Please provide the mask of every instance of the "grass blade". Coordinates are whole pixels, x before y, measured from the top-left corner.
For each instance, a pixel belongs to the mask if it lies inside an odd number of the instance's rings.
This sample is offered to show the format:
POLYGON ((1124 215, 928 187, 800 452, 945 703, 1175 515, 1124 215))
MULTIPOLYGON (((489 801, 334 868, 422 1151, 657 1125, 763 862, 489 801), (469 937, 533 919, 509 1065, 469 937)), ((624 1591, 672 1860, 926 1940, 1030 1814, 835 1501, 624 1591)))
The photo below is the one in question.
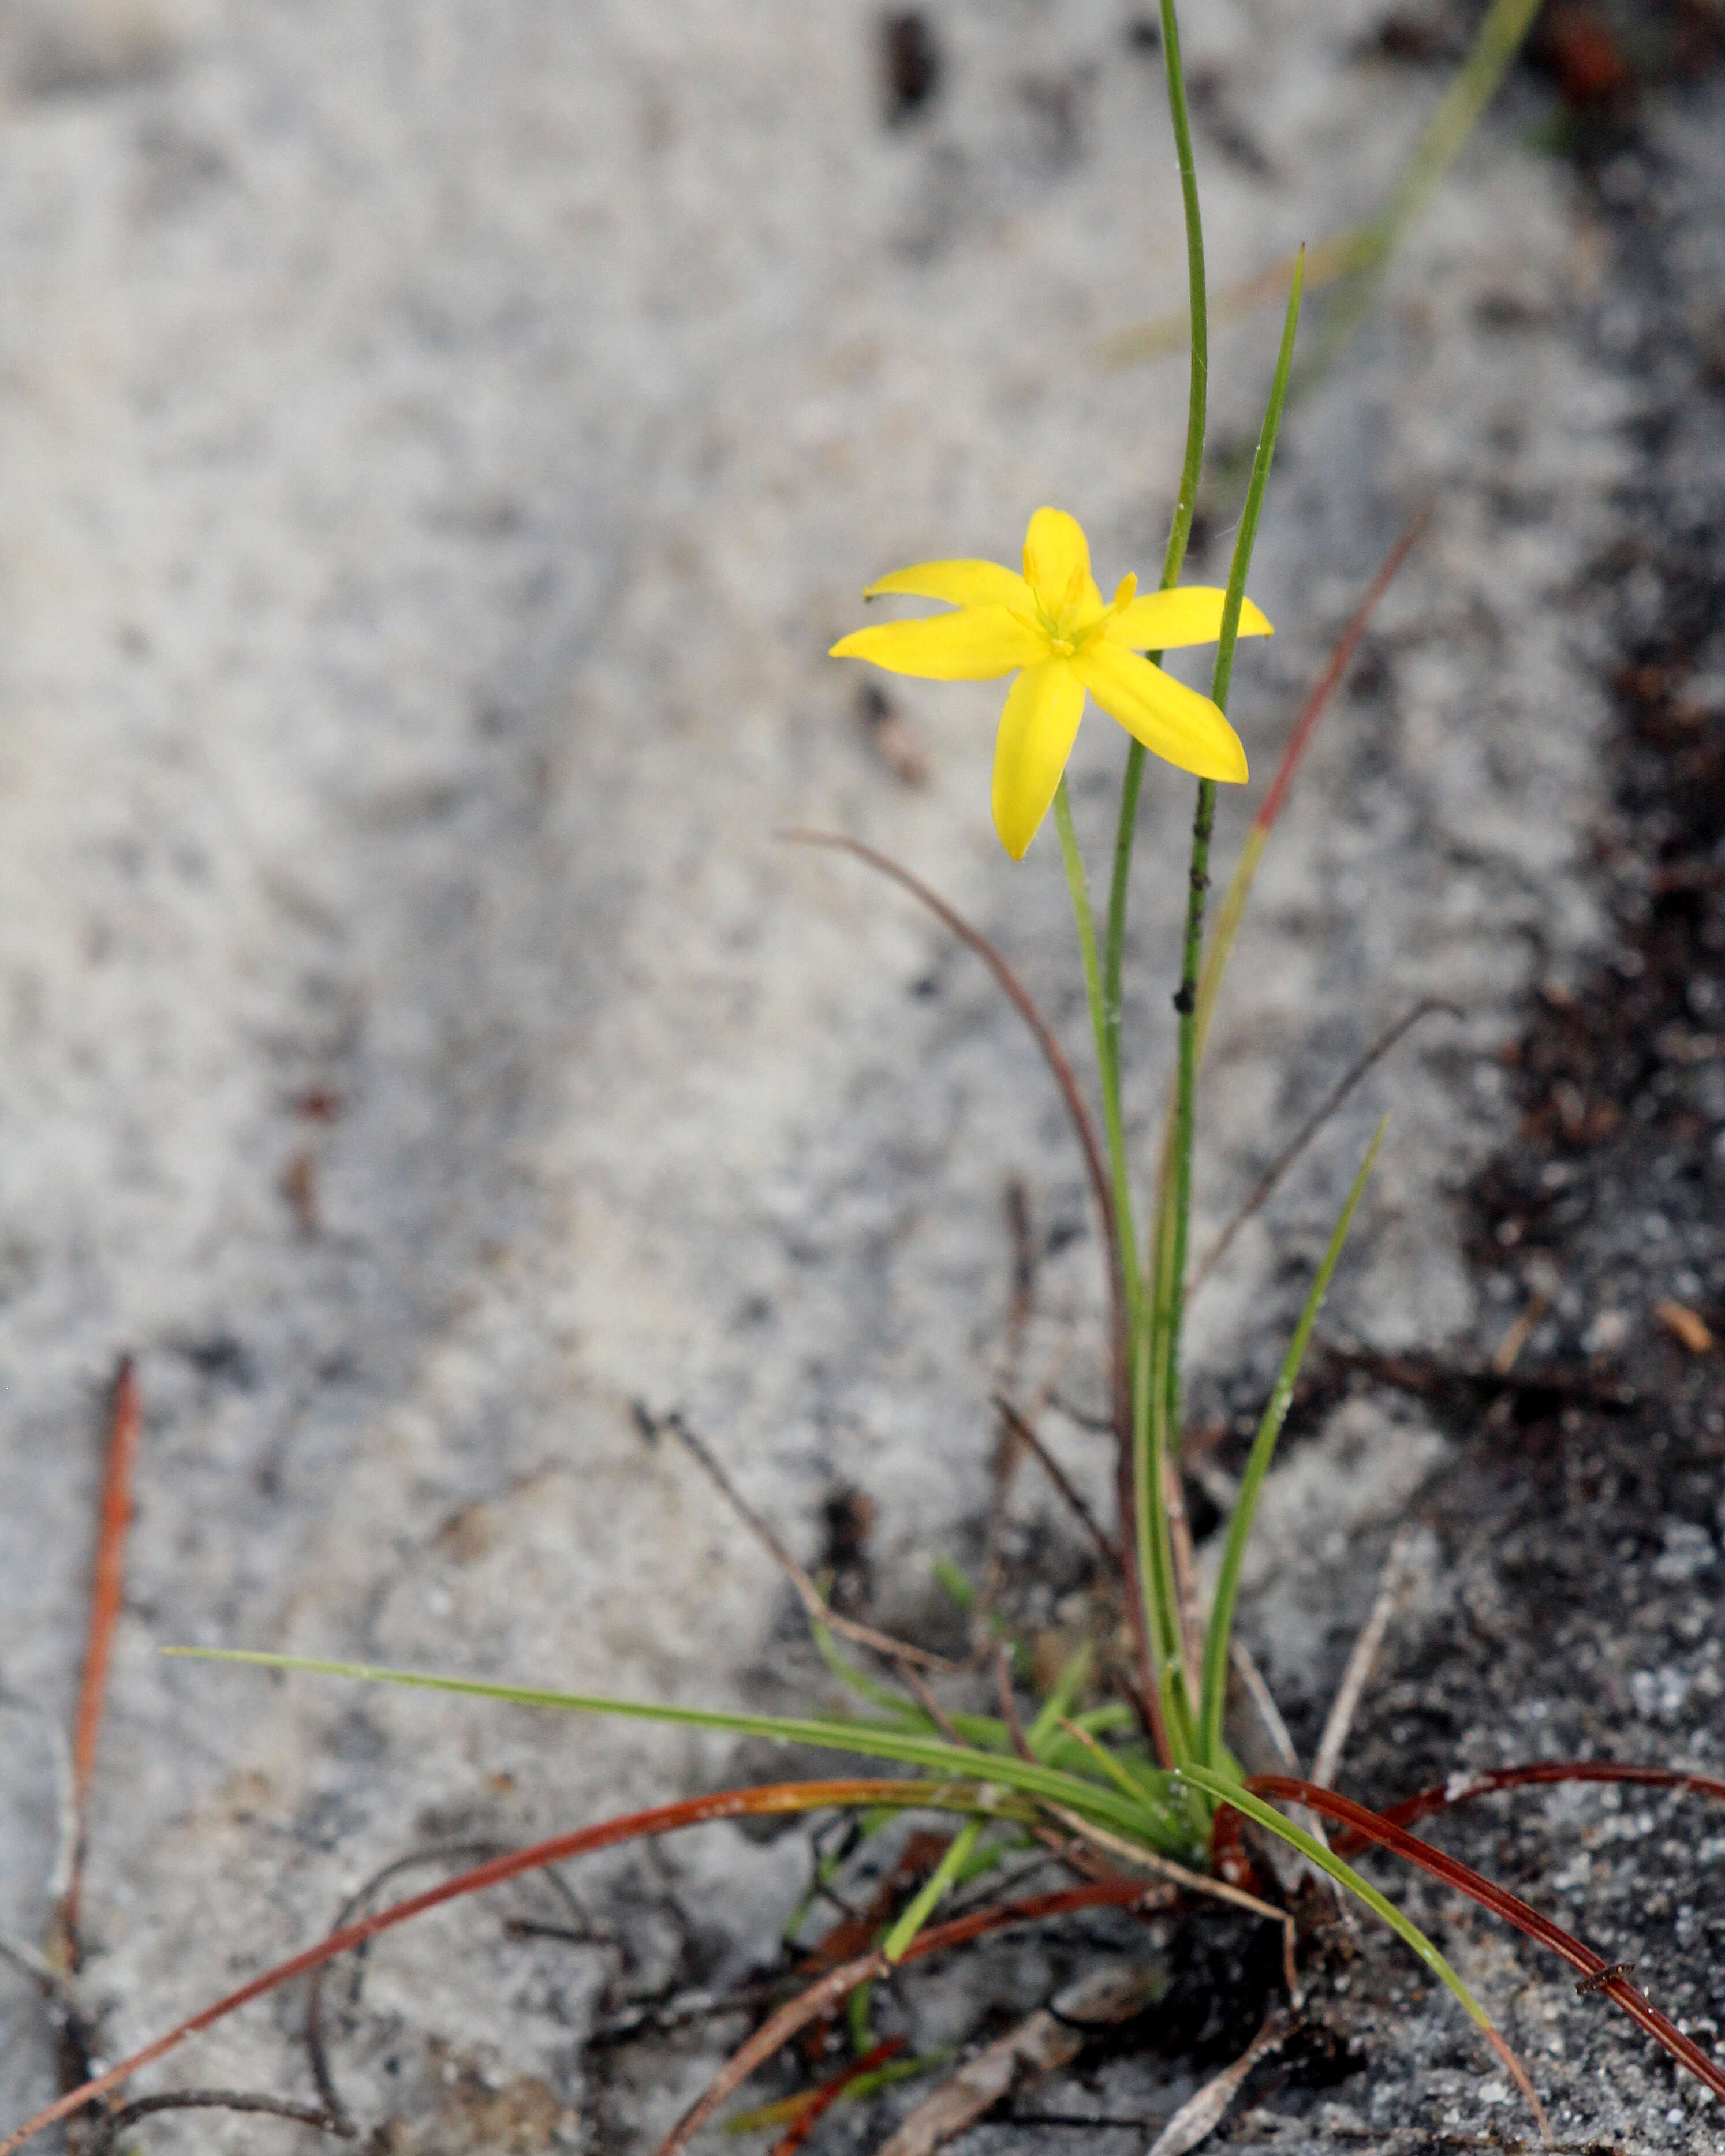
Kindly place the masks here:
POLYGON ((1353 1868, 1310 1834, 1291 1823, 1264 1799, 1273 1794, 1322 1812, 1327 1809, 1317 1799, 1331 1799, 1332 1794, 1288 1778, 1258 1777, 1249 1788, 1200 1767, 1182 1769, 1184 1779, 1219 1804, 1230 1805, 1300 1851, 1312 1864, 1339 1883, 1387 1923, 1456 1998, 1515 2078, 1549 2142, 1552 2135, 1538 2097, 1523 2067, 1469 1987, 1419 1927, 1353 1868))
MULTIPOLYGON (((953 1744, 893 1722, 793 1717, 675 1706, 558 1691, 308 1658, 234 1650, 180 1649, 163 1650, 182 1656, 442 1691, 528 1707, 612 1716, 773 1739, 915 1765, 944 1777, 1002 1784, 1040 1802, 1059 1804, 1103 1820, 1119 1831, 1159 1844, 1186 1841, 1172 1809, 1160 1808, 1147 1790, 1135 1806, 1106 1783, 1014 1756, 1002 1729, 1003 1750, 953 1744)), ((1024 1812, 1003 1802, 998 1815, 1021 1817, 1024 1812)))
MULTIPOLYGON (((1196 1019, 1204 899, 1215 789, 1212 782, 1199 782, 1181 980, 1175 1004, 1179 1014, 1178 1066, 1173 1111, 1164 1141, 1152 1216, 1148 1339, 1138 1347, 1149 1358, 1150 1383, 1134 1391, 1134 1477, 1139 1505, 1151 1507, 1137 1529, 1141 1576, 1152 1600, 1168 1594, 1174 1604, 1146 1612, 1150 1638, 1177 1645, 1184 1687, 1191 1690, 1197 1643, 1186 1634, 1182 1585, 1190 1569, 1188 1540, 1175 1541, 1169 1517, 1171 1487, 1176 1496, 1180 1394, 1179 1353, 1183 1319, 1199 1045, 1196 1019)), ((1301 305, 1301 277, 1297 269, 1230 570, 1212 682, 1212 698, 1225 712, 1245 586, 1286 394, 1301 305)))
MULTIPOLYGON (((1365 310, 1377 275, 1474 130, 1524 42, 1540 0, 1495 0, 1483 18, 1471 49, 1374 218, 1322 240, 1311 249, 1307 274, 1314 286, 1346 279, 1345 291, 1317 356, 1313 373, 1332 361, 1365 310)), ((1095 361, 1108 369, 1133 365, 1173 353, 1188 337, 1188 320, 1177 313, 1163 315, 1113 333, 1095 348, 1095 361)), ((1226 289, 1218 300, 1219 320, 1231 324, 1286 290, 1294 264, 1286 259, 1226 289)))
POLYGON ((1240 1572, 1257 1503, 1286 1414, 1310 1337, 1384 1137, 1388 1122, 1380 1123, 1358 1169, 1311 1287, 1253 1443, 1230 1522, 1206 1638, 1203 1676, 1199 1758, 1213 1770, 1222 1762, 1222 1725, 1227 1686, 1230 1643, 1240 1572))
POLYGON ((973 1819, 967 1821, 950 1843, 937 1866, 903 1912, 881 1946, 889 1964, 899 1964, 938 1905, 957 1882, 974 1851, 981 1830, 981 1821, 973 1819))
POLYGON ((1393 250, 1472 133, 1526 38, 1542 0, 1491 0, 1469 52, 1408 159, 1381 213, 1358 234, 1358 250, 1305 377, 1307 384, 1326 371, 1358 325, 1393 250))

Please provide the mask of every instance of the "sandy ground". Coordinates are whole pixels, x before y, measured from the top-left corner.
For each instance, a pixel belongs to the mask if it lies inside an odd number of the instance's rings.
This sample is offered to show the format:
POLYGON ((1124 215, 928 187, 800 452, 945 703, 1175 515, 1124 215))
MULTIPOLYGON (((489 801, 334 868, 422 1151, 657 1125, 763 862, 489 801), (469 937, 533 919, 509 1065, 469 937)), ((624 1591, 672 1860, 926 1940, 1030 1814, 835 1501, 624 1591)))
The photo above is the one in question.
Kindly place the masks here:
MULTIPOLYGON (((1100 1307, 1082 1190, 1046 1080, 970 960, 851 865, 775 841, 788 822, 843 828, 887 847, 968 909, 1019 962, 1077 1045, 1084 1038, 1058 863, 1049 839, 1015 870, 990 832, 987 773, 997 692, 895 688, 925 783, 896 776, 858 716, 859 680, 822 658, 864 583, 931 553, 1010 557, 1050 499, 1089 528, 1104 582, 1159 554, 1184 415, 1178 363, 1109 370, 1097 341, 1182 292, 1178 203, 1155 54, 1101 0, 938 10, 938 95, 889 126, 867 10, 377 1, 330 11, 264 0, 0 6, 0 1429, 9 1474, 0 1524, 7 1796, 0 1807, 0 1922, 39 1935, 54 1828, 42 1717, 64 1722, 77 1681, 101 1407, 116 1354, 136 1355, 146 1406, 140 1512, 94 1820, 87 1928, 110 2056, 302 1941, 375 1865, 427 1838, 518 1839, 722 1773, 728 1748, 491 1709, 162 1663, 169 1642, 278 1646, 465 1673, 691 1698, 782 1697, 779 1586, 674 1449, 644 1442, 632 1404, 686 1411, 806 1556, 824 1502, 855 1485, 875 1506, 880 1606, 912 1623, 933 1594, 929 1560, 974 1557, 1011 1259, 1001 1210, 1021 1180, 1046 1256, 1027 1381, 1059 1357, 1090 1395, 1100 1307)), ((1421 993, 1455 1001, 1374 1078, 1199 1308, 1199 1390, 1262 1372, 1366 1131, 1388 1109, 1393 1136, 1337 1296, 1337 1322, 1384 1348, 1431 1343, 1479 1319, 1453 1194, 1512 1127, 1492 1050, 1535 978, 1561 982, 1598 925, 1584 836, 1600 805, 1601 634, 1581 578, 1633 465, 1631 336, 1611 345, 1609 248, 1567 169, 1538 147, 1541 94, 1516 88, 1399 256, 1363 336, 1291 421, 1254 588, 1281 633, 1241 660, 1235 707, 1260 784, 1329 642, 1405 520, 1436 501, 1297 793, 1263 888, 1215 1051, 1202 1219, 1219 1222, 1348 1058, 1421 993)), ((1430 111, 1442 71, 1365 50, 1378 11, 1344 0, 1194 9, 1189 59, 1202 84, 1199 152, 1219 282, 1368 209, 1430 111)), ((615 1961, 600 1948, 521 1948, 475 1917, 379 1957, 348 2093, 401 2147, 573 2145, 598 2128, 578 2045, 615 1961), (468 2095, 490 2083, 551 2092, 517 2144, 468 2095)), ((803 1862, 718 1830, 629 1872, 640 1969, 742 1969, 769 1945, 803 1862)), ((1168 1041, 1167 935, 1188 789, 1151 788, 1131 1019, 1141 1128, 1168 1041)), ((1382 1517, 1447 1441, 1420 1416, 1378 1414, 1321 1496, 1333 1533, 1382 1517)), ((197 2080, 307 2091, 285 2010, 260 2010, 211 2038, 197 2080)), ((1223 437, 1255 424, 1276 324, 1261 314, 1217 341, 1214 410, 1223 437)), ((33 1994, 1 1976, 6 2116, 52 2081, 33 1994)), ((1122 742, 1093 715, 1074 785, 1098 860, 1122 742)), ((691 2049, 620 2132, 672 2116, 706 2071, 691 2049)), ((198 2145, 250 2147, 290 2130, 200 2123, 198 2145)), ((1050 1425, 1076 1474, 1102 1462, 1077 1426, 1050 1425)))

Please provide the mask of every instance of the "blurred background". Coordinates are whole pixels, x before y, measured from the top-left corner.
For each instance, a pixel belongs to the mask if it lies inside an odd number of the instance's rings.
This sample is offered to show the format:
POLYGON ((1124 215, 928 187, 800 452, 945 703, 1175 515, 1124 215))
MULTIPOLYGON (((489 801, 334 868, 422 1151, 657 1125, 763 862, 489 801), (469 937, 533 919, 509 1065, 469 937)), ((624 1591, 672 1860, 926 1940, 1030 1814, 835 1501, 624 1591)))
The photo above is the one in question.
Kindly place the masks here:
MULTIPOLYGON (((902 859, 996 937, 1076 1049, 1086 1026, 1052 834, 1015 869, 991 834, 987 782, 999 690, 865 679, 823 658, 875 575, 931 555, 1014 558, 1040 502, 1081 518, 1104 585, 1160 564, 1186 416, 1181 353, 1122 363, 1121 334, 1183 305, 1184 251, 1154 10, 1116 0, 558 6, 542 0, 3 0, 0 69, 0 1593, 9 1766, 0 1817, 0 1925, 37 1936, 54 1840, 54 1774, 38 1715, 65 1720, 78 1676, 105 1390, 121 1350, 136 1355, 146 1417, 130 1582, 95 1809, 87 1927, 116 2053, 330 1917, 342 1891, 418 1835, 541 1832, 735 1768, 728 1747, 157 1661, 171 1641, 276 1647, 610 1691, 788 1702, 783 1587, 691 1466, 638 1414, 685 1411, 803 1556, 858 1563, 888 1621, 943 1621, 930 1558, 976 1562, 988 1504, 992 1385, 1061 1390, 1049 1440, 1097 1492, 1101 1271, 1076 1158, 1040 1062, 972 958, 857 864, 779 844, 786 824, 844 829, 902 859), (1017 1219, 1039 1282, 1028 1325, 1009 1327, 1017 1219)), ((1598 580, 1645 451, 1642 323, 1603 218, 1646 184, 1599 116, 1686 68, 1704 10, 1614 18, 1549 18, 1284 432, 1252 585, 1279 634, 1242 652, 1233 700, 1255 786, 1224 806, 1224 868, 1328 649, 1409 518, 1435 506, 1307 762, 1265 872, 1215 1043, 1200 1163, 1200 1246, 1355 1055, 1421 995, 1452 1001, 1371 1079, 1209 1286, 1194 1316, 1194 1413, 1215 1420, 1254 1404, 1367 1132, 1389 1110, 1392 1137, 1333 1305, 1339 1329, 1384 1350, 1502 1331, 1465 1261, 1453 1196, 1514 1124, 1496 1046, 1530 985, 1562 993, 1601 921, 1589 873, 1611 624, 1598 580)), ((1233 286, 1381 207, 1478 25, 1465 0, 1201 0, 1185 27, 1213 288, 1233 286)), ((474 1984, 466 1965, 428 1939, 379 1974, 401 2057, 511 2061, 578 2107, 570 2047, 608 1971, 596 1949, 474 1984)), ((1139 855, 1127 1033, 1140 1144, 1161 1097, 1189 783, 1153 765, 1139 855)), ((801 1859, 738 1842, 664 1857, 667 1907, 722 1874, 732 1952, 772 1937, 801 1859)), ((1214 336, 1212 438, 1235 451, 1256 429, 1281 317, 1273 299, 1214 336)), ((1356 1430, 1335 1524, 1411 1486, 1442 1440, 1388 1409, 1356 1430)), ((0 2085, 10 2117, 51 2084, 31 1988, 0 1972, 0 2085)), ((1092 711, 1073 767, 1076 810, 1100 879, 1125 740, 1092 711)), ((279 2078, 283 2040, 264 2011, 200 2054, 210 2081, 279 2078)), ((1710 129, 1671 91, 1668 187, 1701 201, 1710 129)), ((1222 581, 1235 502, 1207 494, 1189 576, 1222 581)), ((1691 256, 1697 306, 1722 288, 1702 237, 1691 256)), ((1659 608, 1629 564, 1609 603, 1659 608)), ((700 2081, 640 2096, 649 2123, 700 2081)), ((1027 1488, 1016 1532, 1055 1532, 1027 1488)))

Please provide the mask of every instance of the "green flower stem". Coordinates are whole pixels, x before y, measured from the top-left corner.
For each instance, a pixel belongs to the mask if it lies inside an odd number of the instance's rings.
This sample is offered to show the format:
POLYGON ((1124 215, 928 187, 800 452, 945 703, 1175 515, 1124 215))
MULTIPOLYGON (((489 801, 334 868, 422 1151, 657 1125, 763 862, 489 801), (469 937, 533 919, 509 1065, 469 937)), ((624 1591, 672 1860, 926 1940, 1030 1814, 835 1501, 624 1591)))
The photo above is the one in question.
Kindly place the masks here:
POLYGON ((1174 0, 1160 0, 1160 19, 1170 111, 1181 182, 1188 258, 1190 345, 1188 429, 1181 482, 1164 562, 1163 588, 1171 588, 1178 580, 1188 544, 1201 471, 1206 421, 1208 372, 1206 280, 1201 216, 1174 0))
POLYGON ((1173 1002, 1179 1019, 1173 1211, 1166 1266, 1159 1283, 1163 1292, 1159 1363, 1167 1441, 1177 1455, 1178 1450, 1179 1351, 1183 1318, 1184 1278, 1189 1235, 1198 1057, 1196 1012, 1209 853, 1216 796, 1214 782, 1199 781, 1189 874, 1189 891, 1180 983, 1173 1002))
POLYGON ((1213 1772, 1223 1765, 1223 1722, 1228 1681, 1230 1635, 1240 1578, 1258 1498, 1277 1443, 1310 1337, 1384 1135, 1385 1123, 1380 1123, 1358 1172, 1311 1287, 1254 1441, 1235 1506, 1213 1601, 1204 1653, 1198 1758, 1213 1772))
POLYGON ((1055 795, 1054 808, 1073 911, 1079 936, 1096 1052, 1115 1206, 1117 1249, 1114 1259, 1122 1282, 1122 1312, 1129 1342, 1137 1333, 1139 1289, 1135 1235, 1132 1216, 1130 1177, 1125 1147, 1117 1058, 1112 1055, 1096 937, 1096 926, 1082 856, 1073 823, 1066 782, 1063 773, 1055 795))
MULTIPOLYGON (((1185 1251, 1189 1230, 1196 1075, 1199 1059, 1198 994, 1204 899, 1214 800, 1214 784, 1200 781, 1194 826, 1186 932, 1180 987, 1175 999, 1180 1023, 1178 1075, 1173 1137, 1171 1180, 1165 1175, 1156 1211, 1153 1266, 1154 1327, 1152 1347, 1170 1447, 1178 1445, 1179 1349, 1183 1319, 1185 1251)), ((1287 390, 1302 293, 1304 250, 1296 263, 1276 369, 1232 558, 1212 680, 1211 698, 1226 712, 1245 585, 1287 390)))
MULTIPOLYGON (((1158 1548, 1166 1541, 1169 1554, 1167 1573, 1146 1579, 1145 1592, 1169 1594, 1170 1605, 1152 1617, 1152 1637, 1173 1640, 1179 1668, 1185 1668, 1179 1577, 1168 1510, 1178 1467, 1180 1438, 1180 1349, 1184 1314, 1184 1277, 1189 1226, 1196 1082, 1200 1050, 1198 1010, 1204 903, 1215 796, 1214 783, 1200 781, 1194 819, 1180 985, 1174 1000, 1179 1017, 1179 1050, 1174 1111, 1164 1147, 1152 1221, 1148 1257, 1150 1385, 1147 1398, 1135 1391, 1134 1448, 1142 1457, 1135 1474, 1142 1504, 1147 1498, 1156 1517, 1139 1533, 1158 1548)), ((1245 589, 1288 383, 1303 284, 1304 250, 1296 263, 1276 370, 1232 558, 1212 682, 1212 698, 1225 712, 1245 589)))
MULTIPOLYGON (((1143 1634, 1157 1667, 1146 1675, 1160 1699, 1171 1661, 1179 1654, 1180 1614, 1166 1496, 1164 1447, 1157 1444, 1158 1401, 1166 1386, 1156 1353, 1154 1315, 1142 1292, 1130 1306, 1134 1323, 1127 1371, 1132 1389, 1131 1470, 1137 1579, 1127 1584, 1144 1607, 1143 1634)), ((1162 588, 1176 586, 1185 559, 1202 471, 1207 418, 1208 366, 1208 304, 1203 230, 1175 0, 1158 0, 1170 116, 1180 177, 1189 274, 1189 405, 1183 468, 1164 559, 1162 588)), ((1103 988, 1105 1080, 1118 1098, 1122 968, 1131 865, 1145 762, 1144 749, 1135 742, 1128 751, 1120 800, 1106 921, 1103 988)), ((1153 1235, 1150 1303, 1161 1304, 1166 1270, 1160 1240, 1153 1235)), ((1162 1743, 1178 1757, 1184 1753, 1175 1717, 1163 1712, 1162 1743)))
MULTIPOLYGON (((1166 1454, 1163 1419, 1152 1404, 1156 1380, 1153 1355, 1140 1352, 1133 1370, 1133 1510, 1138 1573, 1155 1669, 1153 1673, 1159 1703, 1163 1699, 1163 1675, 1178 1653, 1178 1604, 1175 1583, 1170 1525, 1165 1500, 1166 1454)), ((1163 1721, 1174 1764, 1184 1756, 1175 1743, 1175 1732, 1163 1721)))
MULTIPOLYGON (((1207 285, 1200 207, 1174 0, 1160 0, 1161 29, 1171 119, 1180 177, 1188 260, 1189 344, 1189 411, 1181 478, 1163 564, 1162 589, 1177 584, 1186 554, 1201 475, 1207 419, 1207 285)), ((1131 861, 1146 753, 1136 742, 1129 749, 1122 789, 1106 925, 1104 977, 1106 1051, 1117 1088, 1124 937, 1131 861)), ((1162 654, 1147 654, 1158 665, 1162 654)))

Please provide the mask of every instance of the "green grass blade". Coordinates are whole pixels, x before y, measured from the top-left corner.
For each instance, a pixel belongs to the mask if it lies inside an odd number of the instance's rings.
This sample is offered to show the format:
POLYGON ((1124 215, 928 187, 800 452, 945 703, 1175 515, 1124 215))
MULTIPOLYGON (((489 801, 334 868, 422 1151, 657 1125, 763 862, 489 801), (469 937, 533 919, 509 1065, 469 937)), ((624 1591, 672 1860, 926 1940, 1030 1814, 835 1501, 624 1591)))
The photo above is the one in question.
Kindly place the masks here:
MULTIPOLYGON (((1177 584, 1188 547, 1201 475, 1207 423, 1208 302, 1203 229, 1175 0, 1159 0, 1160 23, 1170 115, 1180 180, 1188 266, 1189 409, 1181 475, 1163 568, 1162 589, 1177 584)), ((1103 993, 1105 1057, 1117 1095, 1123 952, 1131 863, 1147 752, 1134 741, 1128 752, 1121 794, 1106 927, 1103 993)))
POLYGON ((1201 1696, 1202 1712, 1199 1757, 1213 1771, 1222 1758, 1222 1727, 1229 1670, 1230 1645, 1240 1572, 1259 1496, 1282 1428, 1311 1335, 1384 1135, 1388 1120, 1378 1126, 1358 1169, 1307 1296, 1279 1374, 1255 1435, 1230 1522, 1206 1635, 1201 1696))
MULTIPOLYGON (((1135 1805, 1107 1783, 1005 1753, 961 1745, 886 1722, 791 1717, 632 1701, 249 1650, 169 1648, 170 1655, 440 1691, 529 1707, 616 1717, 768 1738, 895 1762, 1009 1789, 1038 1801, 1062 1804, 1158 1847, 1186 1840, 1173 1812, 1147 1791, 1135 1805)), ((1011 1806, 1001 1806, 1001 1816, 1022 1815, 1011 1806)))
MULTIPOLYGON (((1472 46, 1397 175, 1381 207, 1373 215, 1314 244, 1307 266, 1308 287, 1343 281, 1343 290, 1298 387, 1311 387, 1337 355, 1369 301, 1377 275, 1470 136, 1524 43, 1541 0, 1494 0, 1481 20, 1472 46)), ((1189 337, 1189 312, 1161 315, 1108 336, 1094 351, 1096 363, 1110 369, 1139 364, 1172 354, 1189 337)), ((1224 325, 1242 320, 1284 289, 1292 264, 1284 259, 1222 290, 1214 304, 1217 320, 1224 325)))
POLYGON ((1387 1922, 1450 1990, 1481 2029, 1497 2034, 1490 2017, 1463 1980, 1431 1942, 1408 1917, 1343 1860, 1267 1803, 1220 1774, 1195 1766, 1180 1770, 1182 1778, 1218 1804, 1226 1804, 1292 1846, 1387 1922))
POLYGON ((1177 583, 1189 542, 1201 471, 1206 427, 1208 371, 1208 304, 1203 230, 1175 0, 1160 0, 1160 22, 1170 113, 1180 177, 1188 263, 1190 355, 1188 424, 1180 485, 1164 561, 1163 588, 1177 583))
POLYGON ((1026 1742, 1032 1752, 1040 1756, 1042 1748, 1058 1735, 1060 1723, 1070 1714, 1071 1707, 1088 1679, 1094 1660, 1094 1650, 1087 1641, 1081 1644, 1060 1670, 1050 1692, 1026 1732, 1026 1742))
POLYGON ((1380 275, 1394 249, 1475 129, 1526 39, 1541 0, 1491 0, 1467 54, 1405 163, 1382 210, 1354 235, 1354 251, 1333 310, 1324 325, 1309 366, 1302 369, 1301 392, 1325 373, 1363 317, 1380 275))
POLYGON ((914 1726, 927 1728, 934 1727, 931 1719, 920 1706, 878 1681, 843 1652, 829 1627, 811 1619, 810 1630, 814 1645, 830 1672, 847 1688, 886 1712, 914 1726))
POLYGON ((1305 251, 1302 247, 1297 258, 1271 393, 1253 462, 1251 475, 1234 548, 1213 675, 1211 696, 1225 712, 1237 640, 1239 620, 1270 471, 1286 403, 1303 291, 1305 251))
POLYGON ((931 1876, 907 1906, 884 1941, 882 1949, 889 1964, 899 1962, 937 1907, 955 1885, 974 1851, 983 1822, 973 1818, 965 1823, 950 1843, 931 1876))
POLYGON ((930 1562, 935 1578, 952 1599, 968 1614, 974 1609, 977 1599, 976 1590, 965 1573, 955 1562, 942 1553, 937 1553, 930 1562))
MULTIPOLYGON (((1168 1447, 1178 1445, 1179 1352, 1182 1335, 1198 1055, 1197 1005, 1203 915, 1214 786, 1200 781, 1194 824, 1192 871, 1179 996, 1179 1059, 1174 1101, 1163 1151, 1148 1260, 1152 1310, 1153 1415, 1162 1413, 1168 1447)), ((1211 698, 1225 712, 1231 684, 1240 617, 1288 387, 1303 290, 1303 250, 1296 270, 1271 385, 1233 552, 1212 679, 1211 698)))

